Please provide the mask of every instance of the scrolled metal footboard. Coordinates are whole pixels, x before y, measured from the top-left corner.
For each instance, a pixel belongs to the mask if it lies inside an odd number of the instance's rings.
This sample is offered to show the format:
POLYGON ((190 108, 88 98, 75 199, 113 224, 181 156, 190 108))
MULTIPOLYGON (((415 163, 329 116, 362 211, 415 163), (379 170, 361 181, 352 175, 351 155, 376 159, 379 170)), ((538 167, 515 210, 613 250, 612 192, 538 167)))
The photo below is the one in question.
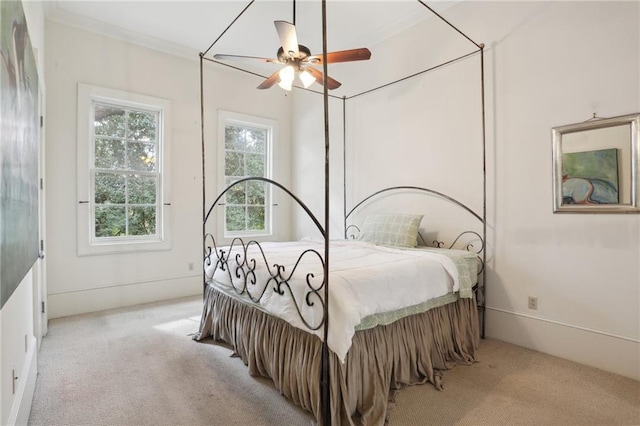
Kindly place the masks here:
POLYGON ((224 273, 235 293, 248 298, 254 303, 260 304, 269 289, 280 296, 289 297, 300 319, 307 328, 312 331, 319 330, 326 322, 322 315, 320 321, 312 322, 305 317, 302 307, 305 305, 311 308, 319 302, 319 310, 324 311, 325 302, 321 294, 324 284, 324 276, 319 282, 314 284, 318 279, 313 272, 302 272, 304 282, 306 286, 304 293, 303 301, 298 300, 292 288, 292 282, 295 278, 302 260, 310 257, 316 259, 319 263, 318 268, 313 269, 324 270, 324 260, 318 251, 311 249, 307 249, 302 252, 288 271, 288 265, 276 264, 270 264, 263 248, 259 242, 252 240, 246 243, 240 238, 234 238, 230 245, 221 248, 217 247, 215 239, 210 233, 204 238, 211 243, 206 247, 204 263, 204 272, 206 280, 213 280, 216 272, 224 273), (257 269, 259 265, 263 274, 259 280, 257 269))
MULTIPOLYGON (((269 290, 280 296, 289 298, 303 324, 311 331, 319 330, 326 322, 326 303, 324 296, 327 279, 325 259, 318 251, 311 249, 304 250, 292 265, 271 264, 259 242, 252 240, 246 243, 240 238, 233 238, 230 244, 219 248, 212 233, 204 233, 204 286, 213 279, 217 270, 224 273, 235 293, 249 299, 252 303, 260 304, 269 290), (323 271, 321 280, 314 272, 300 271, 302 260, 310 258, 318 260, 318 266, 312 270, 323 271), (317 307, 322 315, 313 317, 320 319, 315 321, 306 318, 303 312, 305 306, 311 308, 317 307), (294 281, 304 281, 305 287, 302 298, 291 288, 294 281), (262 272, 258 273, 258 266, 262 272)), ((204 219, 205 226, 213 210, 217 206, 224 195, 235 186, 248 181, 262 181, 280 188, 299 204, 316 225, 322 235, 326 240, 326 234, 321 224, 306 205, 285 187, 273 180, 261 177, 249 177, 235 181, 221 192, 211 205, 204 219)))

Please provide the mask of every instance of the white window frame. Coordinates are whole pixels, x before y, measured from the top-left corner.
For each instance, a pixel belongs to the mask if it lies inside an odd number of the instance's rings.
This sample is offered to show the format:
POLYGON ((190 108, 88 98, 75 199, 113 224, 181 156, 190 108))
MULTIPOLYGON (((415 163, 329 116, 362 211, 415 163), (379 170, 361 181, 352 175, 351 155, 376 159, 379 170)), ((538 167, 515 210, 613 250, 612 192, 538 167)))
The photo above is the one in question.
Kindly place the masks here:
MULTIPOLYGON (((218 174, 219 192, 222 192, 226 187, 225 170, 225 130, 227 125, 237 125, 263 129, 267 130, 268 134, 265 149, 265 178, 272 179, 272 160, 275 143, 277 140, 277 122, 271 119, 223 110, 218 110, 218 174)), ((218 222, 219 235, 223 235, 224 238, 245 237, 270 237, 274 235, 273 216, 273 186, 266 183, 265 200, 265 231, 226 231, 226 208, 222 207, 218 222)))
POLYGON ((129 252, 167 250, 171 248, 170 231, 170 178, 169 157, 171 150, 169 126, 170 120, 170 103, 166 100, 139 94, 78 83, 77 116, 77 247, 79 256, 129 252), (116 238, 95 238, 93 167, 95 163, 94 158, 93 105, 95 101, 119 106, 156 112, 158 113, 158 127, 157 137, 158 143, 156 165, 158 169, 158 203, 156 235, 116 238))

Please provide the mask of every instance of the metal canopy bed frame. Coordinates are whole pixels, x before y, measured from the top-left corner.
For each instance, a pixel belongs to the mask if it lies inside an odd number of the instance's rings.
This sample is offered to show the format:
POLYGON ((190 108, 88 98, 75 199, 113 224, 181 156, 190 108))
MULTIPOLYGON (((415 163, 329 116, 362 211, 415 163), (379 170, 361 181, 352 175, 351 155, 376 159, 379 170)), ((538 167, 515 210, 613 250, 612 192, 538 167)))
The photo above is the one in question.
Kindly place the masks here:
MULTIPOLYGON (((325 155, 324 180, 324 225, 298 197, 278 182, 264 177, 249 177, 237 180, 222 191, 208 208, 206 203, 205 136, 204 126, 205 114, 203 65, 205 61, 213 63, 266 79, 264 75, 206 57, 213 47, 256 0, 251 0, 206 50, 200 53, 200 75, 202 155, 203 247, 205 268, 214 264, 215 268, 227 269, 231 275, 232 252, 235 245, 244 256, 236 254, 235 274, 238 274, 238 265, 244 269, 244 287, 234 290, 247 296, 254 302, 258 303, 265 292, 255 297, 247 289, 247 283, 255 279, 254 269, 256 261, 248 257, 247 250, 251 247, 258 249, 270 275, 269 282, 273 283, 273 291, 281 295, 289 294, 293 299, 300 318, 311 332, 322 329, 319 396, 320 402, 320 423, 331 424, 331 396, 328 333, 330 323, 329 312, 330 259, 329 242, 329 208, 330 204, 329 189, 329 98, 341 99, 343 111, 343 150, 346 145, 346 102, 350 100, 418 76, 477 54, 480 58, 480 75, 482 138, 482 213, 478 214, 461 202, 443 193, 427 188, 416 186, 394 186, 377 191, 357 203, 347 212, 346 171, 343 175, 344 221, 344 238, 354 238, 348 233, 354 228, 359 232, 358 226, 347 224, 353 213, 371 199, 381 194, 396 191, 404 191, 424 193, 447 201, 461 207, 482 223, 481 235, 474 231, 462 231, 447 248, 452 248, 465 234, 472 234, 480 240, 480 249, 473 248, 472 244, 467 244, 466 250, 473 250, 479 261, 478 280, 473 290, 479 318, 480 337, 484 339, 485 331, 484 317, 486 294, 486 235, 487 231, 486 216, 486 145, 484 59, 484 44, 476 42, 421 0, 416 1, 474 46, 471 52, 407 76, 353 95, 340 97, 329 94, 327 86, 327 25, 326 0, 322 0, 322 54, 323 77, 322 92, 294 86, 296 89, 321 94, 323 98, 325 155), (306 322, 288 283, 301 260, 308 252, 301 254, 292 271, 285 271, 285 267, 275 264, 271 270, 262 248, 255 240, 246 243, 239 238, 234 239, 229 247, 219 248, 213 236, 207 232, 207 222, 215 208, 232 187, 250 181, 260 181, 277 187, 290 196, 305 212, 319 231, 324 241, 323 253, 313 251, 311 255, 318 258, 322 265, 323 275, 321 284, 316 286, 307 280, 308 291, 304 301, 310 306, 319 301, 322 311, 322 318, 315 324, 306 322)), ((202 330, 206 312, 203 312, 200 332, 194 336, 195 341, 205 337, 202 330)), ((202 295, 206 295, 208 275, 205 270, 202 295)), ((439 248, 444 247, 444 242, 435 240, 434 245, 439 248)), ((295 25, 295 0, 293 0, 293 13, 295 25)), ((344 169, 346 170, 346 155, 344 155, 344 169)))

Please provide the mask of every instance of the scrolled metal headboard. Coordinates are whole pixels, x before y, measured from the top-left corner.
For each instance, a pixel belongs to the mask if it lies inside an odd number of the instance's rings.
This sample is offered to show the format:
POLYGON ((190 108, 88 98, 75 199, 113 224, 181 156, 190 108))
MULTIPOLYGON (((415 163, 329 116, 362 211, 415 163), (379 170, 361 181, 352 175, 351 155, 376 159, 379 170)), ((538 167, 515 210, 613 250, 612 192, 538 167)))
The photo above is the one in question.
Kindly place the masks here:
POLYGON ((351 214, 367 201, 383 193, 392 191, 405 190, 411 190, 420 191, 434 195, 451 202, 459 206, 467 211, 482 223, 484 222, 483 218, 467 206, 454 198, 443 193, 427 188, 415 186, 394 186, 392 187, 388 187, 375 192, 358 202, 345 216, 345 229, 346 227, 346 223, 351 214))
MULTIPOLYGON (((428 188, 416 186, 394 186, 381 189, 367 196, 357 203, 347 213, 345 207, 344 228, 344 239, 356 238, 352 231, 362 232, 356 224, 348 224, 349 219, 355 211, 368 201, 382 194, 395 191, 413 191, 425 193, 447 201, 463 209, 482 224, 482 235, 475 231, 469 230, 465 230, 459 233, 448 246, 445 242, 437 239, 432 241, 433 247, 453 249, 460 241, 464 241, 467 236, 475 236, 480 242, 480 248, 475 247, 471 242, 465 244, 463 248, 476 254, 480 265, 478 273, 480 279, 476 288, 476 295, 478 307, 480 312, 482 325, 481 332, 482 337, 484 337, 484 322, 485 302, 484 291, 486 283, 486 223, 485 219, 468 206, 456 199, 444 193, 428 188)), ((418 232, 418 237, 426 247, 428 245, 424 237, 418 232)))

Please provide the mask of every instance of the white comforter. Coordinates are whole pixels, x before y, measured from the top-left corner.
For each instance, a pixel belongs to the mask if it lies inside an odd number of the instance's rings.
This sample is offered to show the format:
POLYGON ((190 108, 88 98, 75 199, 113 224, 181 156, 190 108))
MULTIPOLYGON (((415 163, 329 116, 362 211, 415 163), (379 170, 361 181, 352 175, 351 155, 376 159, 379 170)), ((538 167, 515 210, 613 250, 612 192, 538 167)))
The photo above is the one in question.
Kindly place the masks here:
MULTIPOLYGON (((328 346, 343 362, 350 347, 355 328, 365 317, 423 303, 427 301, 459 290, 458 268, 449 257, 432 251, 395 249, 358 241, 331 241, 329 256, 330 272, 329 321, 328 346)), ((316 288, 321 287, 323 276, 322 264, 317 255, 306 253, 289 283, 298 306, 306 322, 314 326, 320 324, 322 317, 321 303, 311 295, 312 307, 307 305, 305 297, 309 291, 305 278, 308 273, 312 273, 311 285, 316 288)), ((314 241, 300 241, 280 243, 261 243, 272 271, 276 271, 273 264, 285 265, 284 278, 290 274, 297 259, 304 250, 314 250, 323 255, 325 243, 314 241)), ((259 303, 260 308, 287 321, 295 327, 309 331, 300 317, 287 290, 284 297, 273 291, 273 280, 269 285, 259 303)), ((230 295, 238 295, 231 287, 232 279, 237 290, 242 288, 242 279, 236 279, 233 266, 227 271, 211 271, 215 263, 205 272, 208 277, 213 276, 214 285, 230 295)), ((247 285, 253 295, 259 295, 269 277, 262 255, 255 245, 249 244, 248 257, 256 260, 256 271, 257 285, 247 285)), ((311 332, 323 339, 323 327, 311 332)), ((233 253, 240 253, 243 249, 237 248, 233 253)))

